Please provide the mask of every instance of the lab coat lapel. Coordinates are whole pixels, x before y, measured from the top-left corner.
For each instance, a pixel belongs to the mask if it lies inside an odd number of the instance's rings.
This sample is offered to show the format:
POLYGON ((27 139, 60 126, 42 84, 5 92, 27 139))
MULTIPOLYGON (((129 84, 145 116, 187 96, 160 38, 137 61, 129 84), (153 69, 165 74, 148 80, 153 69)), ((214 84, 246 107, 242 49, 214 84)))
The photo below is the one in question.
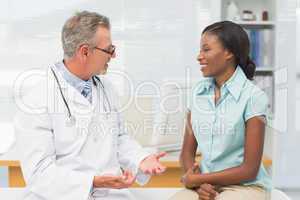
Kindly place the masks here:
POLYGON ((96 81, 96 85, 93 85, 92 90, 92 105, 95 113, 96 111, 98 115, 99 114, 100 114, 104 116, 107 116, 108 112, 112 111, 109 109, 111 109, 108 105, 107 100, 108 96, 105 96, 103 89, 99 81, 97 79, 96 81))
MULTIPOLYGON (((53 69, 55 73, 62 88, 63 93, 68 103, 73 104, 76 106, 76 104, 79 104, 87 106, 91 106, 90 102, 71 85, 62 77, 61 73, 57 70, 55 66, 50 67, 53 69)), ((51 70, 50 73, 52 74, 51 70)))
POLYGON ((98 103, 99 105, 98 99, 99 101, 99 93, 97 85, 94 85, 93 83, 92 88, 92 104, 93 108, 97 108, 95 110, 96 112, 99 106, 98 103))

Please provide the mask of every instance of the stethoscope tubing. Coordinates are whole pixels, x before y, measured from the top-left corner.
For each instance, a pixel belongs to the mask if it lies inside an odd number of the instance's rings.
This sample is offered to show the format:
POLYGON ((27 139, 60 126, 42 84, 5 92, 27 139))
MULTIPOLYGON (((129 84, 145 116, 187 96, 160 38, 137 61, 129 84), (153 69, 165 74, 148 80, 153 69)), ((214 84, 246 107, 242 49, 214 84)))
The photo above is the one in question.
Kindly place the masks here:
MULTIPOLYGON (((58 85, 61 96, 66 107, 68 112, 68 115, 69 119, 72 119, 72 114, 70 108, 64 95, 62 91, 62 88, 60 83, 56 74, 52 68, 53 67, 50 67, 56 81, 58 85)), ((109 107, 109 112, 111 112, 111 106, 106 92, 103 84, 99 77, 95 76, 92 77, 93 83, 97 88, 97 81, 99 82, 102 88, 104 95, 109 107)), ((104 108, 106 111, 106 107, 104 102, 104 108)))
POLYGON ((68 104, 62 91, 62 88, 57 76, 53 69, 51 67, 51 70, 59 87, 59 90, 62 98, 67 109, 69 117, 68 115, 68 117, 71 118, 72 116, 71 111, 68 104))

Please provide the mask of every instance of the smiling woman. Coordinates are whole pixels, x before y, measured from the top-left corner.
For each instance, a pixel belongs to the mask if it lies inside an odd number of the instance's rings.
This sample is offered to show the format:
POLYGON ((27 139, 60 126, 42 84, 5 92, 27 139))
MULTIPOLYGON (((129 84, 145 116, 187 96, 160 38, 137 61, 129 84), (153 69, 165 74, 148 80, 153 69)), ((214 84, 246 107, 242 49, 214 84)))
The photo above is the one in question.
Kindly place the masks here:
POLYGON ((255 71, 255 65, 249 58, 249 40, 245 31, 237 24, 227 21, 211 24, 202 32, 200 53, 197 59, 202 67, 201 70, 205 79, 200 81, 193 90, 188 114, 183 146, 180 159, 185 174, 181 180, 189 190, 184 190, 175 195, 171 200, 194 199, 242 200, 254 199, 264 200, 268 197, 271 186, 271 180, 264 167, 261 163, 263 150, 265 127, 265 123, 268 100, 265 93, 251 82, 255 71), (197 148, 202 154, 203 158, 200 166, 194 162, 197 148))

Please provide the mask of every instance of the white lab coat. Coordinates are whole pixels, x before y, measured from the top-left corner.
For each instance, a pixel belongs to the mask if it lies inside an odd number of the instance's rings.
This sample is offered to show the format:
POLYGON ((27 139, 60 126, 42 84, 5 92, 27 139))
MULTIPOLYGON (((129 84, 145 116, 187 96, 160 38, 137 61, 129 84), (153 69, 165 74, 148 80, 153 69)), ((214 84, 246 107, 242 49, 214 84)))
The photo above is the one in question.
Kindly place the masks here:
POLYGON ((76 123, 70 127, 66 126, 66 121, 68 117, 68 113, 53 75, 49 68, 45 74, 45 79, 28 94, 16 100, 19 108, 14 122, 17 139, 22 169, 27 186, 24 199, 27 200, 73 200, 102 199, 116 199, 120 200, 131 199, 130 193, 127 189, 119 190, 98 189, 92 188, 93 179, 95 175, 108 174, 121 174, 120 167, 133 171, 137 176, 137 182, 144 184, 149 180, 149 176, 145 175, 138 171, 139 162, 150 154, 143 150, 140 145, 126 134, 122 120, 118 111, 117 97, 110 83, 104 78, 101 79, 111 106, 111 112, 105 114, 103 102, 107 103, 104 107, 109 108, 109 106, 105 99, 101 85, 93 86, 92 91, 92 104, 85 98, 74 88, 66 82, 55 66, 53 68, 63 89, 63 92, 72 114, 76 119, 76 123), (97 198, 91 196, 92 193, 96 194, 97 198))

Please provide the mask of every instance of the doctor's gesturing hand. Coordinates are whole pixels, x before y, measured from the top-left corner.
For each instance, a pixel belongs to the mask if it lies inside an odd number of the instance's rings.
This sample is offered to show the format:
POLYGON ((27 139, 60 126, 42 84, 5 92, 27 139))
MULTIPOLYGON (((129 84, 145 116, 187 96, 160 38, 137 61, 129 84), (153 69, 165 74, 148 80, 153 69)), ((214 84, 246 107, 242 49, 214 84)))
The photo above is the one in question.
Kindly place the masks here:
POLYGON ((153 154, 145 158, 140 164, 139 168, 143 173, 151 175, 154 175, 163 173, 166 169, 166 167, 162 165, 158 160, 166 155, 166 152, 159 152, 161 153, 153 154))
POLYGON ((113 175, 109 175, 95 176, 93 182, 93 186, 96 188, 107 188, 118 189, 127 188, 131 186, 135 181, 136 177, 129 171, 124 171, 123 175, 119 176, 113 175))

